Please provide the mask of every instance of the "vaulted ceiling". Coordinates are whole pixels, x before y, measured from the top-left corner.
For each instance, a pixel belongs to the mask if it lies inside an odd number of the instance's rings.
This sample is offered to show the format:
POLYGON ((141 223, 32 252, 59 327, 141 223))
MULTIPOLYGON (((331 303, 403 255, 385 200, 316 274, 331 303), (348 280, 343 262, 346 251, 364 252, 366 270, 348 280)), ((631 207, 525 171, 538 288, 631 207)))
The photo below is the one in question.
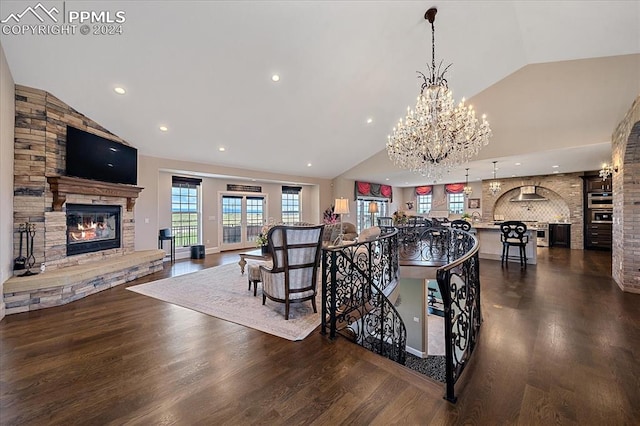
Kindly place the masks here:
MULTIPOLYGON (((640 90, 640 1, 445 1, 430 3, 411 1, 245 1, 239 2, 167 1, 104 1, 82 2, 42 1, 44 7, 56 7, 66 20, 71 9, 126 13, 121 35, 80 34, 66 35, 17 35, 4 33, 0 37, 15 83, 45 89, 137 147, 141 154, 307 177, 333 178, 339 176, 404 186, 426 183, 422 177, 401 171, 390 163, 384 151, 387 135, 419 93, 417 74, 430 60, 430 28, 423 17, 425 10, 436 5, 436 60, 454 64, 447 75, 456 100, 465 95, 480 113, 486 113, 493 127, 493 140, 469 166, 471 179, 491 177, 492 160, 498 160, 501 177, 592 170, 610 158, 610 135, 640 90), (112 89, 123 86, 128 93, 119 96, 112 89), (273 73, 280 76, 278 83, 271 80, 273 73)), ((1 20, 37 4, 31 1, 3 1, 0 5, 1 20)), ((445 183, 464 179, 464 167, 445 177, 445 183)), ((38 23, 34 17, 25 15, 20 23, 38 23)))

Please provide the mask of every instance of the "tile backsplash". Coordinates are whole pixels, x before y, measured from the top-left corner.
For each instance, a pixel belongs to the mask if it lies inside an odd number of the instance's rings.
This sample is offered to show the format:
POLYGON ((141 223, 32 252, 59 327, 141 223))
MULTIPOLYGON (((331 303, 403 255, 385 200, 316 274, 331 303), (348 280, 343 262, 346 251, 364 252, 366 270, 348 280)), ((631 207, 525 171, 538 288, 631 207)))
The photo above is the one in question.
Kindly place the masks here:
POLYGON ((511 202, 510 200, 520 194, 520 188, 516 188, 506 192, 496 201, 494 208, 494 216, 504 216, 504 220, 513 220, 532 221, 547 222, 570 221, 570 210, 568 205, 560 195, 553 191, 543 187, 537 187, 537 193, 548 200, 543 201, 521 202, 511 202))

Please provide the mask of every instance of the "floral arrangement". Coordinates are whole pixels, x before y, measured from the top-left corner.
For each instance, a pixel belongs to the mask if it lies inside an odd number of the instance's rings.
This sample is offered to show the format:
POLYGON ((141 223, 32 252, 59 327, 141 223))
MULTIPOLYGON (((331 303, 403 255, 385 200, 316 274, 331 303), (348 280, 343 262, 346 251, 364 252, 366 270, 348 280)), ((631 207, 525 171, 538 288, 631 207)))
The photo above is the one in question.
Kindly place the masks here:
POLYGON ((397 211, 392 214, 394 224, 405 224, 408 222, 408 218, 407 214, 403 211, 397 211))
POLYGON ((334 213, 335 206, 332 205, 331 207, 326 209, 323 214, 323 223, 326 224, 330 224, 337 223, 338 221, 338 215, 334 213))
POLYGON ((269 231, 274 225, 275 224, 266 224, 262 226, 261 231, 256 238, 256 246, 259 247, 267 245, 268 241, 267 239, 267 235, 269 231))

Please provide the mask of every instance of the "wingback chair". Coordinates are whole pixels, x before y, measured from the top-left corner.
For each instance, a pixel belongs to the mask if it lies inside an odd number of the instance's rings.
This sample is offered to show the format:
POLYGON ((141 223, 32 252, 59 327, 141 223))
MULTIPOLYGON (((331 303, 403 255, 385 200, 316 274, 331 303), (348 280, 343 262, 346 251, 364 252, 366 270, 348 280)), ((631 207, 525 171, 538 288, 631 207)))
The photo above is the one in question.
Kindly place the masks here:
POLYGON ((313 311, 317 313, 316 304, 318 269, 321 253, 323 225, 305 227, 279 226, 272 227, 267 235, 268 244, 272 255, 272 268, 262 264, 260 268, 263 285, 263 306, 268 299, 285 304, 285 319, 289 320, 290 303, 311 300, 313 311))

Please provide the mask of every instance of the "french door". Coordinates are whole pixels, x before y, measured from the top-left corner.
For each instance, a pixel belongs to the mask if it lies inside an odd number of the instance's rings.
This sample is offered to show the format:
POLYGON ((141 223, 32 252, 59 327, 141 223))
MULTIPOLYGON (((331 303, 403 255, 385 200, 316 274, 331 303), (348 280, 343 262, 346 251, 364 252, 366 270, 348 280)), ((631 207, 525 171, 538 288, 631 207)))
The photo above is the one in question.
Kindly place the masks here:
POLYGON ((255 247, 255 241, 266 221, 266 213, 267 199, 265 194, 239 194, 235 193, 231 194, 223 193, 220 198, 221 220, 220 232, 221 238, 220 246, 221 250, 230 250, 255 247))

